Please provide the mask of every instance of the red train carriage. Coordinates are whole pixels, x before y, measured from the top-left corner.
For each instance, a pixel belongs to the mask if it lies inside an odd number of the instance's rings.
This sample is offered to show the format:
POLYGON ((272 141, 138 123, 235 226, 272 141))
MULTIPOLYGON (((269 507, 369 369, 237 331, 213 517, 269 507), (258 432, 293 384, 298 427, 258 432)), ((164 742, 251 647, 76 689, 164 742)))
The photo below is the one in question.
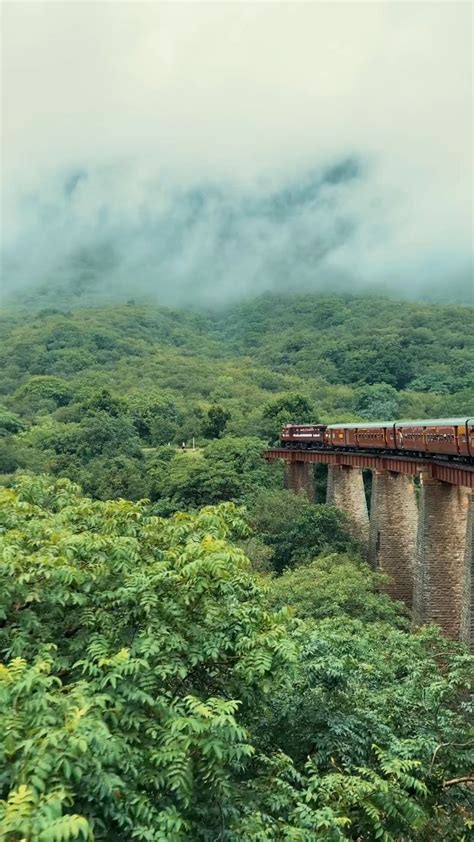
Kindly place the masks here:
POLYGON ((328 425, 326 432, 326 438, 329 446, 334 448, 345 447, 355 447, 356 445, 355 433, 356 427, 355 425, 328 425))
POLYGON ((359 422, 358 424, 312 425, 284 425, 280 438, 285 445, 305 448, 324 447, 331 449, 370 450, 450 458, 459 458, 471 460, 474 458, 474 419, 451 418, 447 419, 391 422, 387 424, 359 422))
POLYGON ((408 421, 406 422, 398 422, 394 425, 395 435, 396 449, 403 452, 420 454, 426 454, 430 451, 427 448, 425 437, 425 428, 422 421, 408 421))
POLYGON ((460 456, 469 457, 474 460, 474 418, 470 418, 463 424, 459 425, 458 430, 458 444, 460 456))
POLYGON ((396 422, 394 426, 396 446, 397 450, 404 452, 411 452, 450 457, 472 457, 474 453, 474 419, 450 418, 452 419, 433 419, 409 422, 396 422))
POLYGON ((288 424, 283 426, 280 437, 283 443, 288 446, 295 444, 308 447, 322 447, 325 443, 325 437, 326 425, 319 424, 297 425, 288 424))
POLYGON ((377 449, 390 450, 395 449, 395 441, 393 425, 384 425, 380 423, 364 423, 362 422, 358 424, 340 425, 330 425, 327 429, 328 439, 332 447, 341 447, 355 449, 359 448, 365 450, 377 449))

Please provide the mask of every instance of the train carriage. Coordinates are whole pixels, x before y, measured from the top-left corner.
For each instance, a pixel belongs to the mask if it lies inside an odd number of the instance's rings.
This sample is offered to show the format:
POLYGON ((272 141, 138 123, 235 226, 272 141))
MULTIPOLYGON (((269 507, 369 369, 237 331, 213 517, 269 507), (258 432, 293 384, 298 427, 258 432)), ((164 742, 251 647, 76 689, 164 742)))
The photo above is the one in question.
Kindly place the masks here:
POLYGON ((283 425, 280 438, 282 442, 288 446, 296 444, 308 447, 322 447, 325 443, 325 437, 326 425, 318 424, 295 425, 291 424, 283 425))
POLYGON ((373 424, 371 423, 361 424, 357 425, 356 436, 357 446, 363 449, 375 449, 392 450, 395 446, 395 442, 393 424, 385 425, 378 423, 373 424))
POLYGON ((421 454, 428 453, 425 437, 424 425, 422 421, 408 421, 404 422, 398 422, 394 425, 395 435, 395 445, 396 449, 403 452, 421 454))
POLYGON ((474 458, 474 418, 470 418, 458 425, 458 447, 460 456, 474 458))
POLYGON ((355 429, 354 425, 329 425, 326 432, 326 436, 329 446, 335 448, 356 446, 355 433, 355 429))
POLYGON ((323 425, 325 424, 285 425, 281 432, 282 443, 287 447, 307 449, 326 448, 331 450, 374 451, 429 458, 458 459, 472 461, 474 457, 474 418, 449 418, 407 421, 367 423, 323 425))
POLYGON ((332 447, 338 447, 369 450, 374 449, 381 450, 394 449, 395 443, 393 425, 384 425, 380 423, 366 423, 362 422, 358 424, 329 425, 327 429, 328 437, 330 443, 332 447))
POLYGON ((425 439, 427 452, 431 453, 451 455, 459 455, 458 430, 461 425, 457 422, 452 422, 448 420, 441 423, 436 422, 432 425, 425 427, 425 439))
POLYGON ((468 457, 472 456, 470 437, 470 429, 472 432, 472 419, 454 418, 446 419, 430 419, 419 421, 409 421, 395 422, 395 437, 397 450, 438 456, 453 457, 463 456, 468 457))

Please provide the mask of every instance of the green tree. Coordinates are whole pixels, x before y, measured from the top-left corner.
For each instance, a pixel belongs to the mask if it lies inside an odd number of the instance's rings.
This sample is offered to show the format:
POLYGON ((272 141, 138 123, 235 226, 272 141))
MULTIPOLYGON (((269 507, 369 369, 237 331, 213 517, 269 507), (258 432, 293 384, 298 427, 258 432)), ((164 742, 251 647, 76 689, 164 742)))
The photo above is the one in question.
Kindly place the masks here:
POLYGON ((371 839, 453 842, 469 837, 469 784, 473 747, 466 730, 468 680, 472 677, 472 658, 430 628, 414 635, 383 621, 387 600, 365 587, 379 618, 366 622, 363 603, 347 593, 339 605, 340 615, 316 619, 329 611, 334 577, 347 575, 349 560, 335 559, 335 574, 328 559, 313 571, 324 597, 314 600, 297 572, 286 576, 306 620, 292 619, 287 609, 271 610, 271 603, 280 604, 279 581, 266 589, 234 542, 248 535, 239 510, 231 504, 207 508, 193 516, 180 513, 168 520, 155 517, 146 502, 99 502, 84 498, 70 481, 20 476, 15 488, 1 490, 0 616, 0 732, 0 821, 6 842, 83 839, 145 840, 250 842, 254 840, 371 839))
POLYGON ((203 433, 206 438, 217 439, 222 436, 226 427, 227 423, 231 416, 230 413, 218 404, 214 404, 208 410, 206 419, 203 425, 203 433))
POLYGON ((25 424, 17 414, 12 412, 2 405, 0 405, 0 437, 5 437, 19 432, 25 428, 25 424))
POLYGON ((299 804, 310 804, 312 809, 330 809, 328 820, 345 816, 351 819, 339 838, 332 828, 324 838, 408 840, 466 842, 472 829, 472 795, 469 782, 455 783, 458 778, 470 779, 474 742, 466 718, 465 700, 471 680, 472 658, 445 641, 434 629, 426 629, 413 636, 384 622, 364 622, 344 614, 336 618, 328 618, 302 628, 300 671, 290 687, 280 688, 256 716, 255 741, 264 754, 277 741, 285 756, 291 758, 299 776, 295 779, 291 766, 283 777, 289 785, 284 816, 299 804))
POLYGON ((156 487, 160 489, 160 497, 166 499, 159 502, 159 512, 166 513, 189 507, 193 508, 225 501, 242 503, 251 498, 257 489, 281 485, 282 479, 282 470, 280 465, 268 465, 263 458, 264 446, 260 439, 253 437, 233 437, 229 436, 209 443, 203 452, 177 453, 161 476, 156 487))
POLYGON ((263 418, 267 420, 275 420, 275 419, 288 421, 292 420, 295 423, 303 423, 318 420, 313 415, 314 409, 310 401, 304 396, 297 393, 293 393, 269 402, 263 409, 263 418))
POLYGON ((125 407, 123 400, 113 396, 108 389, 103 389, 92 394, 84 403, 82 408, 84 413, 88 415, 94 415, 99 412, 103 412, 113 417, 117 417, 124 413, 125 407))
POLYGON ((93 415, 85 417, 79 425, 75 442, 75 451, 80 458, 86 461, 100 455, 114 456, 119 453, 124 455, 140 457, 141 453, 140 442, 132 422, 128 417, 113 417, 106 412, 100 411, 93 415))
POLYGON ((288 490, 261 490, 252 501, 249 513, 249 518, 253 528, 263 542, 272 549, 272 565, 277 572, 281 573, 285 568, 313 560, 317 556, 326 551, 344 552, 356 547, 347 530, 344 515, 337 509, 324 505, 310 503, 305 495, 296 495, 288 490))
MULTIPOLYGON (((114 456, 122 454, 139 458, 142 454, 140 443, 133 424, 129 418, 122 416, 116 417, 103 410, 86 416, 79 422, 60 423, 53 421, 49 421, 42 425, 28 431, 20 437, 22 441, 46 451, 50 451, 59 456, 76 458, 84 464, 98 456, 114 456)), ((60 463, 67 467, 67 458, 60 463)))
POLYGON ((16 391, 13 397, 16 405, 25 413, 39 412, 50 407, 54 408, 66 405, 72 399, 72 393, 68 382, 60 377, 45 375, 39 376, 32 376, 16 391))
POLYGON ((153 445, 162 445, 174 439, 178 429, 179 416, 175 401, 168 395, 154 391, 146 394, 134 394, 127 398, 128 413, 132 420, 138 435, 146 442, 153 445))
POLYGON ((295 647, 288 638, 284 618, 266 611, 263 591, 254 582, 244 555, 229 543, 229 538, 245 534, 245 525, 234 505, 205 509, 195 517, 179 515, 167 522, 152 516, 144 503, 94 502, 80 496, 77 488, 65 479, 53 484, 42 478, 22 478, 16 490, 3 490, 0 513, 6 549, 0 569, 1 597, 0 651, 9 659, 0 669, 0 725, 3 737, 0 750, 0 808, 8 842, 21 838, 85 838, 125 840, 171 840, 215 838, 224 823, 234 819, 237 808, 233 785, 253 751, 239 711, 251 706, 269 683, 277 684, 295 660, 295 647))
POLYGON ((282 397, 278 398, 269 402, 263 407, 262 416, 262 433, 273 441, 277 439, 282 426, 287 423, 316 423, 318 420, 311 402, 304 396, 298 393, 290 393, 282 397))
POLYGON ((333 554, 319 556, 312 561, 287 570, 271 582, 271 599, 274 606, 292 605, 297 616, 302 618, 321 619, 343 615, 369 623, 374 622, 388 622, 394 626, 407 627, 407 615, 401 604, 378 592, 387 581, 387 577, 372 571, 365 562, 347 554, 333 554))
POLYGON ((355 409, 358 415, 362 418, 371 421, 388 421, 397 419, 399 412, 399 395, 396 389, 387 383, 375 383, 377 384, 363 386, 355 391, 355 409))
POLYGON ((20 461, 17 448, 10 441, 6 441, 0 437, 0 474, 9 474, 14 472, 20 465, 20 461))
POLYGON ((77 475, 85 492, 101 500, 122 498, 130 500, 137 500, 149 494, 149 481, 144 468, 143 460, 140 453, 140 458, 134 458, 124 455, 101 457, 93 459, 88 463, 86 468, 78 468, 77 475))

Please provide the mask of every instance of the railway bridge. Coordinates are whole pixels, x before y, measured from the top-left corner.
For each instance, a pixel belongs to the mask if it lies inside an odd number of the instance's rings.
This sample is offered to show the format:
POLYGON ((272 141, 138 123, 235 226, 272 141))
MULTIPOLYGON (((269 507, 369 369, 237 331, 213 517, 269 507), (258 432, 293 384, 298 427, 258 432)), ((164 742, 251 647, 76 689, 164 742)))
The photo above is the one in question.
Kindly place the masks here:
POLYGON ((474 647, 473 551, 474 507, 474 465, 430 459, 345 452, 276 448, 264 453, 267 460, 285 460, 287 487, 296 493, 304 493, 314 501, 313 464, 328 464, 327 504, 337 506, 346 513, 351 533, 362 543, 371 567, 390 576, 386 590, 392 597, 403 601, 411 611, 415 624, 435 623, 441 627, 445 635, 474 647), (369 508, 367 504, 362 472, 365 468, 372 472, 372 488, 369 508))

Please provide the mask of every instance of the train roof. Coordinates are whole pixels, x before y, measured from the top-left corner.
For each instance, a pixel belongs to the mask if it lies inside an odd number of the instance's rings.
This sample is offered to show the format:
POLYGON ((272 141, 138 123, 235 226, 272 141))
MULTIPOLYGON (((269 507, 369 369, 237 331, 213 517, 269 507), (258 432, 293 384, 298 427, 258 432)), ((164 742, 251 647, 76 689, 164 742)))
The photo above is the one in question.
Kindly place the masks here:
POLYGON ((380 428, 383 426, 387 426, 387 422, 366 422, 362 421, 358 423, 354 423, 346 424, 348 423, 343 423, 328 425, 327 429, 338 429, 342 428, 347 429, 357 429, 363 427, 364 429, 371 428, 380 428))
POLYGON ((474 422, 474 418, 464 418, 423 419, 413 420, 406 420, 386 422, 367 422, 361 421, 357 423, 345 424, 346 423, 328 425, 328 429, 338 429, 342 428, 349 429, 356 429, 360 428, 367 429, 378 429, 385 427, 396 425, 397 427, 438 426, 458 426, 463 425, 469 422, 474 422))
POLYGON ((398 426, 458 426, 463 425, 474 419, 465 417, 461 418, 455 418, 429 419, 415 420, 414 421, 406 420, 393 422, 398 426))

